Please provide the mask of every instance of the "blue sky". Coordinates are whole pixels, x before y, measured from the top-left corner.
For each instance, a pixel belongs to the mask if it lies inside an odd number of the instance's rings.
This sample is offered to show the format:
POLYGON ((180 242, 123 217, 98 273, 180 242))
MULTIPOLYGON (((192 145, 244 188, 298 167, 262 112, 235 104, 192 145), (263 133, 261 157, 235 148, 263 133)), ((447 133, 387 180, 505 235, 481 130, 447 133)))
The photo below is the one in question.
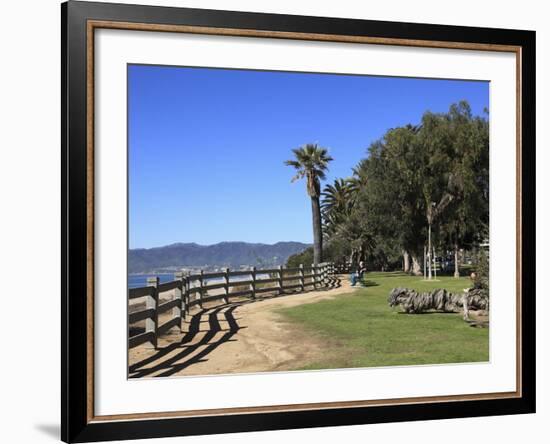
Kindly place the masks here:
POLYGON ((460 100, 468 100, 474 114, 482 114, 485 107, 489 108, 489 83, 483 82, 238 70, 128 65, 129 234, 130 248, 147 248, 181 242, 208 244, 224 241, 240 241, 270 243, 289 241, 312 242, 310 203, 303 182, 289 183, 294 171, 283 162, 291 157, 291 149, 307 143, 316 143, 328 148, 333 159, 326 182, 350 175, 352 167, 364 156, 370 143, 380 138, 388 128, 419 122, 424 111, 443 112, 460 100))

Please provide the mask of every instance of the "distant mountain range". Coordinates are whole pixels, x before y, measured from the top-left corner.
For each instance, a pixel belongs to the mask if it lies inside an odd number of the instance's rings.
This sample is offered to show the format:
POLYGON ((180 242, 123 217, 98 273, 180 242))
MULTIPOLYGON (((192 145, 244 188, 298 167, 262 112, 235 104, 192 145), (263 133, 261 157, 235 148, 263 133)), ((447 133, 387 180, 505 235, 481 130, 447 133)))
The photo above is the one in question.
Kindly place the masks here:
POLYGON ((206 268, 219 267, 238 267, 242 265, 247 265, 261 267, 271 267, 285 264, 289 256, 301 252, 311 245, 298 242, 279 242, 272 245, 256 243, 236 242, 222 242, 211 245, 201 245, 194 243, 177 243, 161 247, 146 249, 130 249, 128 259, 129 273, 146 273, 163 270, 178 269, 185 267, 202 267, 206 268))

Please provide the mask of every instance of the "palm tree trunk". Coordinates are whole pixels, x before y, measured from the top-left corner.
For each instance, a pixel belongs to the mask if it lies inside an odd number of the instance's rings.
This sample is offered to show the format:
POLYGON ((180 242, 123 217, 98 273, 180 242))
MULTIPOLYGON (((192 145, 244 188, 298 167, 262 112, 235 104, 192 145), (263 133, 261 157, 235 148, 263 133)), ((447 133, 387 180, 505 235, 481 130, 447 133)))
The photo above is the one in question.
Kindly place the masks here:
POLYGON ((322 262, 322 236, 321 215, 319 197, 315 197, 311 196, 312 212, 313 231, 314 249, 314 264, 316 265, 322 262))

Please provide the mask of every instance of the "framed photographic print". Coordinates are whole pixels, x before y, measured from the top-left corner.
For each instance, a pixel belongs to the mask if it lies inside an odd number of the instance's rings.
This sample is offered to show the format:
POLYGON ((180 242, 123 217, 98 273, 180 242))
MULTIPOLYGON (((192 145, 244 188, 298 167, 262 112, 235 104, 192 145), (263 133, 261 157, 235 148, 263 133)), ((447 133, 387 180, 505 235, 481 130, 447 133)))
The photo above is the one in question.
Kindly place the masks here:
POLYGON ((62 440, 76 442, 358 424, 535 412, 535 32, 525 31, 69 1, 62 5, 62 254, 62 440))

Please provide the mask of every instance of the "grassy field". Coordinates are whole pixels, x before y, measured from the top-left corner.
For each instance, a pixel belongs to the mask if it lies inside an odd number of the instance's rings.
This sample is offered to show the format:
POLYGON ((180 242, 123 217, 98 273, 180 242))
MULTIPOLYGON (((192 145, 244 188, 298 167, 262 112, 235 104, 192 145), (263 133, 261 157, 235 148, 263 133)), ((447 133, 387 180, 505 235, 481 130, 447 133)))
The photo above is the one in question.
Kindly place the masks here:
POLYGON ((438 281, 430 282, 401 273, 368 273, 365 283, 368 287, 359 289, 355 293, 340 296, 336 299, 279 310, 287 321, 326 343, 326 357, 312 365, 298 369, 317 369, 384 366, 489 361, 489 329, 473 328, 463 321, 460 314, 445 313, 403 314, 398 308, 392 309, 387 305, 387 296, 393 287, 407 287, 422 291, 440 288, 460 292, 471 284, 467 278, 438 277, 438 281))

